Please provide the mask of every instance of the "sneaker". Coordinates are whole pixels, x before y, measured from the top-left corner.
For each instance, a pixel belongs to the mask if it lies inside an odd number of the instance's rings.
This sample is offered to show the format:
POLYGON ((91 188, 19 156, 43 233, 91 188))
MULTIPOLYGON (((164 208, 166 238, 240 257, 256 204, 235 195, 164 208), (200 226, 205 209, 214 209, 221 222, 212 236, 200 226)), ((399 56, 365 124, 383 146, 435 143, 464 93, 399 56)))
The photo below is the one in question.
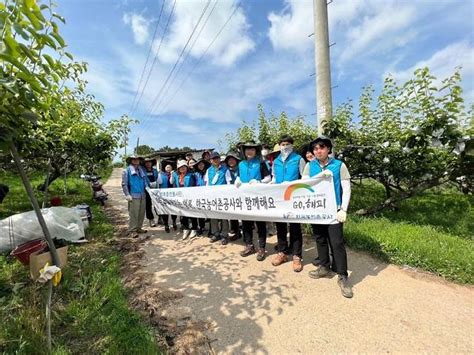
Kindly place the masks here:
POLYGON ((352 286, 350 284, 348 280, 347 276, 343 275, 339 275, 338 280, 338 284, 341 289, 341 292, 344 297, 348 298, 352 298, 353 296, 352 286))
POLYGON ((149 222, 150 227, 156 227, 156 224, 154 220, 152 219, 150 219, 149 222))
POLYGON ((189 237, 191 239, 196 237, 197 235, 197 231, 195 230, 191 230, 189 237))
POLYGON ((166 233, 170 233, 170 227, 169 226, 165 226, 165 231, 166 233))
POLYGON ((241 238, 242 236, 240 232, 236 232, 238 233, 229 233, 229 240, 231 241, 235 241, 241 238))
POLYGON ((302 259, 298 256, 294 255, 293 258, 293 271, 296 272, 301 272, 303 269, 302 259))
POLYGON ((220 240, 222 238, 218 235, 211 235, 210 239, 210 243, 214 243, 220 240))
POLYGON ((255 253, 256 251, 253 245, 246 245, 245 249, 241 252, 240 251, 240 255, 243 257, 246 257, 250 255, 255 253))
POLYGON ((319 256, 315 258, 312 262, 313 265, 317 267, 318 266, 321 264, 321 260, 320 260, 319 256))
POLYGON ((279 252, 274 258, 272 261, 272 265, 274 266, 278 266, 288 261, 288 257, 285 253, 281 252, 279 252))
POLYGON ((320 265, 317 269, 313 270, 308 273, 311 278, 317 279, 329 276, 330 275, 330 271, 327 267, 320 265))
POLYGON ((227 237, 222 237, 221 240, 221 244, 223 245, 227 245, 229 241, 227 237))
POLYGON ((184 231, 183 229, 182 240, 183 240, 187 239, 189 236, 191 231, 187 229, 185 229, 184 231))
POLYGON ((142 234, 147 233, 147 230, 143 229, 142 230, 141 228, 137 230, 137 233, 142 234))
POLYGON ((257 252, 257 258, 256 256, 257 261, 263 261, 266 257, 266 252, 264 248, 259 248, 257 252))

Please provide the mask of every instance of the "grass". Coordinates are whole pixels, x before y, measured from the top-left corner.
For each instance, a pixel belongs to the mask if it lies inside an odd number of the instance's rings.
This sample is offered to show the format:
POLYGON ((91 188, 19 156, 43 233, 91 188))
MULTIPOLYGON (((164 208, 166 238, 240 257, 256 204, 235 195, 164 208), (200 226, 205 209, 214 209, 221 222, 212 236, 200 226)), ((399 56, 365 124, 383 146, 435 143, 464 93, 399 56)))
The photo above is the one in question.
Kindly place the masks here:
MULTIPOLYGON (((385 211, 376 217, 363 217, 351 216, 345 226, 345 237, 349 246, 356 249, 368 251, 388 262, 416 267, 432 272, 448 279, 459 283, 474 284, 474 243, 473 239, 474 223, 473 197, 464 195, 451 188, 446 188, 435 190, 430 190, 420 196, 404 201, 396 211, 385 211)), ((365 183, 360 186, 353 186, 353 200, 351 204, 351 212, 382 200, 384 196, 383 187, 374 183, 365 183)))
MULTIPOLYGON (((77 178, 68 178, 68 196, 63 196, 63 181, 54 182, 51 188, 51 196, 60 195, 65 205, 70 206, 82 202, 88 203, 93 208, 94 220, 87 232, 89 243, 78 246, 70 246, 68 267, 64 270, 63 279, 59 287, 54 289, 52 316, 53 353, 60 354, 99 353, 126 354, 130 353, 151 354, 159 353, 151 328, 142 323, 139 316, 128 308, 126 292, 121 283, 120 276, 120 255, 112 244, 113 228, 100 207, 92 200, 89 185, 77 178)), ((0 352, 26 354, 33 353, 37 354, 46 353, 44 311, 46 288, 30 280, 27 269, 18 262, 7 256, 0 256, 0 316, 2 323, 0 330, 0 352)), ((11 174, 2 174, 0 181, 9 185, 11 190, 0 210, 0 218, 30 209, 30 205, 18 178, 11 174)), ((41 180, 41 176, 35 174, 31 179, 35 187, 41 180)))

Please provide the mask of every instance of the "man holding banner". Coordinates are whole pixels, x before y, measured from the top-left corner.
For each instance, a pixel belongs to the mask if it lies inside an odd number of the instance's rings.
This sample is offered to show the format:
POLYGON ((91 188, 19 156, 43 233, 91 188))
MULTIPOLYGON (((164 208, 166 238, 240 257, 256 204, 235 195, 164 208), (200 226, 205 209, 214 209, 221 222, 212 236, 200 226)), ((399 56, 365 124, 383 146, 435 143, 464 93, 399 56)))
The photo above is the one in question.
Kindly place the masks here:
MULTIPOLYGON (((238 189, 243 184, 250 184, 267 183, 271 181, 271 176, 266 164, 260 159, 261 149, 261 145, 250 142, 241 146, 243 155, 246 159, 239 163, 238 172, 238 177, 236 178, 235 185, 238 189)), ((242 257, 246 257, 256 252, 253 242, 253 231, 254 221, 243 220, 242 225, 244 240, 246 247, 240 254, 242 257)), ((267 235, 266 222, 256 221, 258 236, 258 240, 259 246, 257 252, 257 261, 263 261, 266 256, 265 246, 266 248, 266 239, 267 235)))
POLYGON ((305 168, 303 174, 303 179, 311 178, 321 173, 331 176, 332 174, 337 207, 337 211, 336 218, 339 223, 333 224, 312 224, 313 235, 315 236, 320 264, 317 269, 309 272, 309 276, 316 279, 328 276, 330 273, 330 266, 329 245, 333 253, 332 270, 338 274, 338 284, 344 297, 351 298, 353 294, 351 286, 348 281, 347 264, 347 255, 343 235, 343 224, 346 220, 348 207, 351 194, 350 179, 350 175, 346 165, 341 161, 328 156, 332 151, 332 143, 330 139, 326 137, 319 137, 310 143, 309 149, 314 155, 316 159, 308 163, 305 168))
MULTIPOLYGON (((298 154, 293 151, 293 145, 294 141, 292 137, 285 135, 279 140, 280 150, 280 155, 274 161, 272 175, 273 173, 272 183, 279 184, 299 180, 302 175, 305 165, 304 159, 298 154)), ((302 259, 302 235, 300 223, 289 223, 290 235, 290 242, 288 246, 287 235, 288 228, 287 223, 276 223, 277 229, 278 249, 278 253, 272 261, 272 266, 278 266, 288 261, 288 254, 293 254, 293 270, 296 272, 301 272, 303 268, 302 259)))

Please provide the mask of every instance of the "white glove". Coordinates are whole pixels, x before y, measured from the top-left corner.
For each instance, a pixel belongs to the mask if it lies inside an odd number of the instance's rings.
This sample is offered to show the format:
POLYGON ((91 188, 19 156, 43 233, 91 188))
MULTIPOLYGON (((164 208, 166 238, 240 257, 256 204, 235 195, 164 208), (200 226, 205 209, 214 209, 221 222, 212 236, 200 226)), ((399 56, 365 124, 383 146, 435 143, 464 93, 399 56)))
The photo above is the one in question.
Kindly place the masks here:
POLYGON ((345 210, 342 210, 342 209, 338 211, 336 217, 337 221, 341 222, 339 223, 344 223, 346 221, 347 217, 347 212, 343 211, 345 210))
POLYGON ((238 178, 234 183, 235 187, 238 188, 242 185, 242 183, 238 178))
POLYGON ((131 202, 133 199, 131 195, 126 195, 125 198, 128 202, 131 202))
POLYGON ((249 181, 249 184, 257 184, 260 182, 258 181, 259 180, 253 179, 249 181))
POLYGON ((321 173, 322 176, 326 178, 329 178, 333 176, 333 175, 332 171, 331 171, 327 169, 325 171, 324 169, 321 173))
POLYGON ((150 182, 150 188, 157 188, 157 182, 150 182))
MULTIPOLYGON (((53 278, 56 274, 61 273, 61 269, 58 267, 54 265, 50 266, 48 263, 40 270, 40 274, 37 280, 37 281, 41 283, 45 283, 49 280, 53 279, 53 278)), ((58 284, 61 277, 61 274, 59 274, 59 279, 56 281, 55 279, 55 285, 57 285, 58 284)))

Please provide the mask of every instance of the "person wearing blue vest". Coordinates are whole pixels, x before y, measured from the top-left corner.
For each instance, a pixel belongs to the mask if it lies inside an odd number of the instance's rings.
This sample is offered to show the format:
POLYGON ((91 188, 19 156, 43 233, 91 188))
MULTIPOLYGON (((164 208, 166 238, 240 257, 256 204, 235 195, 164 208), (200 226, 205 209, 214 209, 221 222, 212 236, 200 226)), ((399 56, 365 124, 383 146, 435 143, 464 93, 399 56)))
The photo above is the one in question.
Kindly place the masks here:
POLYGON ((329 276, 331 270, 338 274, 338 284, 344 297, 351 298, 353 295, 352 288, 348 280, 347 265, 347 255, 343 235, 343 224, 346 220, 351 193, 350 178, 349 172, 345 164, 340 160, 330 157, 333 145, 329 138, 322 136, 312 141, 309 146, 316 159, 310 162, 308 162, 303 173, 303 179, 313 177, 319 174, 333 180, 337 207, 338 211, 336 217, 339 223, 326 225, 316 224, 312 224, 312 228, 316 243, 320 265, 316 269, 309 272, 309 276, 316 279, 329 276), (332 266, 330 263, 329 248, 331 248, 333 257, 332 266))
MULTIPOLYGON (((157 163, 156 159, 146 158, 144 160, 144 166, 147 176, 151 188, 157 188, 159 184, 159 175, 157 170, 155 166, 157 163)), ((149 194, 146 190, 146 218, 148 219, 150 227, 156 227, 155 217, 153 212, 154 208, 149 194)))
MULTIPOLYGON (((234 184, 238 176, 238 165, 241 160, 239 154, 231 151, 232 152, 228 152, 224 161, 225 164, 231 173, 232 181, 231 183, 234 184)), ((241 235, 239 227, 239 220, 230 220, 229 241, 234 241, 241 238, 241 235)))
POLYGON ((128 157, 126 161, 128 166, 122 173, 122 187, 125 197, 128 202, 129 224, 128 233, 134 238, 138 237, 138 233, 146 233, 147 231, 142 228, 145 216, 146 194, 146 187, 149 186, 149 183, 145 169, 140 164, 143 159, 140 156, 135 155, 128 157))
MULTIPOLYGON (((197 186, 196 181, 196 177, 190 170, 186 161, 187 160, 181 160, 177 162, 177 172, 173 172, 170 180, 172 185, 179 188, 188 187, 192 187, 197 186)), ((193 238, 197 235, 197 218, 191 217, 183 216, 181 221, 183 228, 183 232, 182 239, 184 240, 188 238, 188 237, 193 238)))
MULTIPOLYGON (((246 159, 239 163, 239 175, 235 181, 235 185, 238 189, 243 184, 248 184, 269 183, 271 180, 271 175, 266 164, 261 157, 261 145, 257 144, 254 142, 245 143, 241 148, 246 159)), ((265 250, 267 233, 266 222, 260 221, 253 222, 255 221, 242 220, 242 227, 244 236, 245 248, 240 254, 243 258, 249 256, 257 252, 257 261, 263 261, 267 255, 265 250), (253 241, 253 234, 254 222, 257 226, 258 236, 258 249, 256 252, 253 241)))
MULTIPOLYGON (((300 155, 293 151, 293 145, 294 141, 292 137, 285 135, 279 139, 280 153, 273 163, 272 176, 272 183, 279 184, 289 182, 300 179, 305 165, 305 161, 300 155)), ((289 223, 290 240, 289 245, 287 239, 288 223, 276 223, 277 230, 278 252, 272 261, 273 266, 278 266, 288 261, 288 254, 293 254, 293 270, 296 272, 301 272, 303 268, 302 259, 302 239, 301 224, 297 223, 289 223)))
MULTIPOLYGON (((162 170, 165 164, 164 171, 159 172, 158 179, 159 185, 157 186, 161 189, 171 188, 173 187, 170 180, 173 172, 173 167, 167 161, 162 161, 162 170)), ((169 215, 167 214, 165 215, 161 215, 161 217, 165 226, 165 231, 170 234, 169 219, 169 215)), ((173 226, 173 228, 176 232, 177 228, 177 223, 176 225, 177 215, 171 215, 173 226)))
MULTIPOLYGON (((204 179, 206 186, 213 186, 231 184, 232 180, 232 177, 229 170, 226 166, 221 163, 221 158, 218 152, 212 152, 210 157, 211 165, 206 172, 204 179)), ((210 219, 210 233, 211 237, 210 242, 213 243, 221 240, 222 245, 227 245, 228 243, 229 224, 228 220, 224 220, 210 219)))
MULTIPOLYGON (((198 161, 197 162, 194 166, 195 173, 197 186, 205 186, 204 177, 206 172, 210 165, 210 163, 206 160, 202 159, 198 161)), ((199 218, 198 221, 198 230, 197 234, 200 236, 203 235, 205 228, 206 219, 204 218, 199 218)))

